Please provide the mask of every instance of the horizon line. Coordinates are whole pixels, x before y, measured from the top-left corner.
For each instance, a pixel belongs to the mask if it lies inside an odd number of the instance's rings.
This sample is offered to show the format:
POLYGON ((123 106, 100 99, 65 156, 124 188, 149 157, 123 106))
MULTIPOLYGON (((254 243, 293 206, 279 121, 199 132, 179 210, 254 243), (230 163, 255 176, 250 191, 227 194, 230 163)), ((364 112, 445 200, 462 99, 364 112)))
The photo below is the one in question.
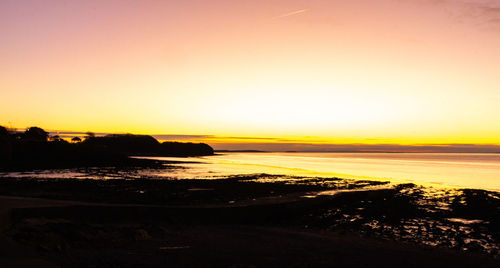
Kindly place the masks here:
MULTIPOLYGON (((250 151, 273 152, 340 152, 379 153, 500 153, 500 144, 488 143, 412 143, 405 144, 385 142, 379 143, 373 143, 351 142, 342 143, 328 142, 324 140, 307 140, 271 137, 250 137, 228 136, 220 136, 209 134, 135 134, 138 135, 149 135, 160 141, 172 141, 202 143, 206 143, 213 147, 215 151, 250 151)), ((58 135, 62 138, 69 139, 76 136, 85 136, 89 131, 47 130, 50 135, 58 135)), ((110 134, 134 134, 129 132, 91 132, 98 136, 102 136, 110 134)), ((9 128, 14 131, 21 131, 26 128, 9 128)))

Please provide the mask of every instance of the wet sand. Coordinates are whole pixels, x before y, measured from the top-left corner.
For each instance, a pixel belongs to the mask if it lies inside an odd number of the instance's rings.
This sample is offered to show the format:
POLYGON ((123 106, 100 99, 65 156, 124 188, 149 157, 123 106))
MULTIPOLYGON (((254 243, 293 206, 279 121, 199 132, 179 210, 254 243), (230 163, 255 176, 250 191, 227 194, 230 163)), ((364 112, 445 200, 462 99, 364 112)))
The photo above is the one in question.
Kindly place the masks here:
MULTIPOLYGON (((75 267, 99 266, 104 267, 110 265, 124 267, 140 266, 144 267, 171 266, 223 266, 250 267, 254 266, 303 267, 333 266, 340 267, 394 266, 415 267, 440 267, 452 265, 456 267, 495 267, 495 261, 484 256, 459 254, 455 252, 441 249, 422 248, 418 246, 361 237, 351 233, 325 232, 278 226, 207 223, 205 219, 196 223, 192 217, 188 223, 175 222, 157 219, 160 213, 170 214, 170 210, 156 207, 151 211, 149 206, 135 207, 98 204, 86 205, 48 200, 11 198, 1 197, 2 203, 7 200, 10 205, 2 207, 17 210, 22 216, 16 214, 15 221, 25 220, 17 228, 34 231, 38 234, 31 233, 31 244, 27 246, 2 237, 0 243, 3 249, 0 259, 2 263, 20 267, 30 267, 44 265, 48 267, 66 266, 75 267), (64 240, 63 236, 69 234, 73 241, 64 240), (29 209, 30 205, 38 209, 29 209)), ((191 214, 188 210, 182 213, 191 214)))
MULTIPOLYGON (((335 266, 340 267, 422 267, 497 267, 499 263, 496 256, 479 251, 462 251, 441 246, 432 246, 382 235, 377 231, 367 232, 365 226, 348 217, 359 215, 351 211, 365 211, 363 217, 368 218, 371 213, 377 212, 370 220, 383 218, 393 214, 407 222, 408 217, 397 211, 398 207, 389 207, 390 214, 382 210, 386 203, 376 207, 368 206, 360 210, 360 204, 381 202, 407 190, 396 190, 383 184, 374 185, 336 180, 316 186, 313 179, 305 183, 257 183, 258 178, 236 178, 235 180, 219 181, 87 181, 74 182, 61 180, 46 181, 14 180, 2 185, 3 195, 0 200, 2 234, 0 238, 0 262, 13 267, 56 266, 73 267, 137 267, 180 266, 195 267, 204 266, 241 267, 284 266, 301 267, 335 266), (331 209, 342 209, 341 219, 332 214, 331 209), (156 198, 136 198, 149 193, 156 198), (155 187, 166 196, 155 196, 155 187), (18 196, 6 196, 4 191, 10 191, 18 196), (317 195, 329 190, 331 195, 317 195), (51 198, 32 198, 41 195, 51 198), (378 189, 365 189, 365 187, 378 187, 378 189), (109 195, 119 191, 120 195, 109 195), (75 193, 70 196, 63 193, 75 193)), ((400 199, 388 202, 402 203, 400 199)), ((402 206, 404 212, 410 208, 402 206)))

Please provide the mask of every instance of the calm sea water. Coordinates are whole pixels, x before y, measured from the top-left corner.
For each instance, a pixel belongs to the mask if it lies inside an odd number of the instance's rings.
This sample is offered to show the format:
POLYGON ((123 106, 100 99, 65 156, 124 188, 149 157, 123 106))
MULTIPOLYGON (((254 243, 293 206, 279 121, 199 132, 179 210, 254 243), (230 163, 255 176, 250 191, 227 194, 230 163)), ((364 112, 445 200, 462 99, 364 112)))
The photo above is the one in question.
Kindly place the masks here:
POLYGON ((159 174, 161 176, 181 178, 200 178, 215 177, 239 174, 250 174, 261 173, 306 176, 333 176, 347 178, 389 180, 397 183, 402 182, 409 182, 426 185, 436 185, 484 189, 500 191, 500 154, 450 154, 396 153, 226 153, 213 156, 190 158, 168 158, 160 157, 156 159, 183 161, 176 165, 184 168, 159 174))
POLYGON ((482 189, 500 191, 500 154, 461 154, 387 153, 225 153, 212 156, 185 158, 163 157, 143 157, 146 158, 176 161, 172 166, 177 167, 172 169, 151 169, 118 170, 111 168, 105 168, 49 170, 39 170, 27 172, 16 172, 0 173, 0 177, 63 178, 92 179, 135 178, 152 177, 185 179, 208 178, 218 178, 233 175, 268 173, 266 174, 324 177, 335 177, 357 179, 369 179, 389 181, 396 183, 404 183, 409 182, 421 185, 427 185, 482 189))

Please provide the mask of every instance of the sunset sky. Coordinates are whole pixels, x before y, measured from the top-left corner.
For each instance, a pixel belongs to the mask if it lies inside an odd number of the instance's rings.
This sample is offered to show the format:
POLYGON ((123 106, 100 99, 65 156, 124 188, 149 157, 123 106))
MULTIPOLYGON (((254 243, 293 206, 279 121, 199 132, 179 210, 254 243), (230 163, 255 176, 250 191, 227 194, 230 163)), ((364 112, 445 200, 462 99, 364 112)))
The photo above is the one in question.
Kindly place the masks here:
POLYGON ((218 143, 277 142, 335 144, 448 144, 453 143, 500 144, 500 0, 351 0, 347 1, 325 0, 296 1, 292 0, 240 1, 81 0, 1 0, 0 8, 0 125, 20 128, 39 126, 49 130, 178 135, 196 140, 218 143))

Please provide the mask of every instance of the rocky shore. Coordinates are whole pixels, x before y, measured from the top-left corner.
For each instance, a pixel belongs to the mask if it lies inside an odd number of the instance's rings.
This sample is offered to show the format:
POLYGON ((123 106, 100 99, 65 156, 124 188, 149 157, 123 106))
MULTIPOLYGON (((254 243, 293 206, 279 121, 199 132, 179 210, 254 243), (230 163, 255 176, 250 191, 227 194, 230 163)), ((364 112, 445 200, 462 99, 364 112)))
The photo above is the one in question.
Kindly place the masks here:
POLYGON ((452 265, 456 267, 496 267, 499 263, 499 221, 500 193, 479 190, 422 187, 412 184, 392 185, 384 182, 348 180, 335 178, 307 178, 258 174, 207 180, 121 179, 95 180, 4 178, 0 180, 1 209, 3 217, 2 244, 14 243, 31 251, 33 260, 40 260, 52 265, 76 267, 105 267, 114 266, 125 267, 170 265, 175 266, 220 266, 243 267, 276 266, 318 266, 361 267, 378 265, 415 267, 419 266, 438 267, 452 265))

